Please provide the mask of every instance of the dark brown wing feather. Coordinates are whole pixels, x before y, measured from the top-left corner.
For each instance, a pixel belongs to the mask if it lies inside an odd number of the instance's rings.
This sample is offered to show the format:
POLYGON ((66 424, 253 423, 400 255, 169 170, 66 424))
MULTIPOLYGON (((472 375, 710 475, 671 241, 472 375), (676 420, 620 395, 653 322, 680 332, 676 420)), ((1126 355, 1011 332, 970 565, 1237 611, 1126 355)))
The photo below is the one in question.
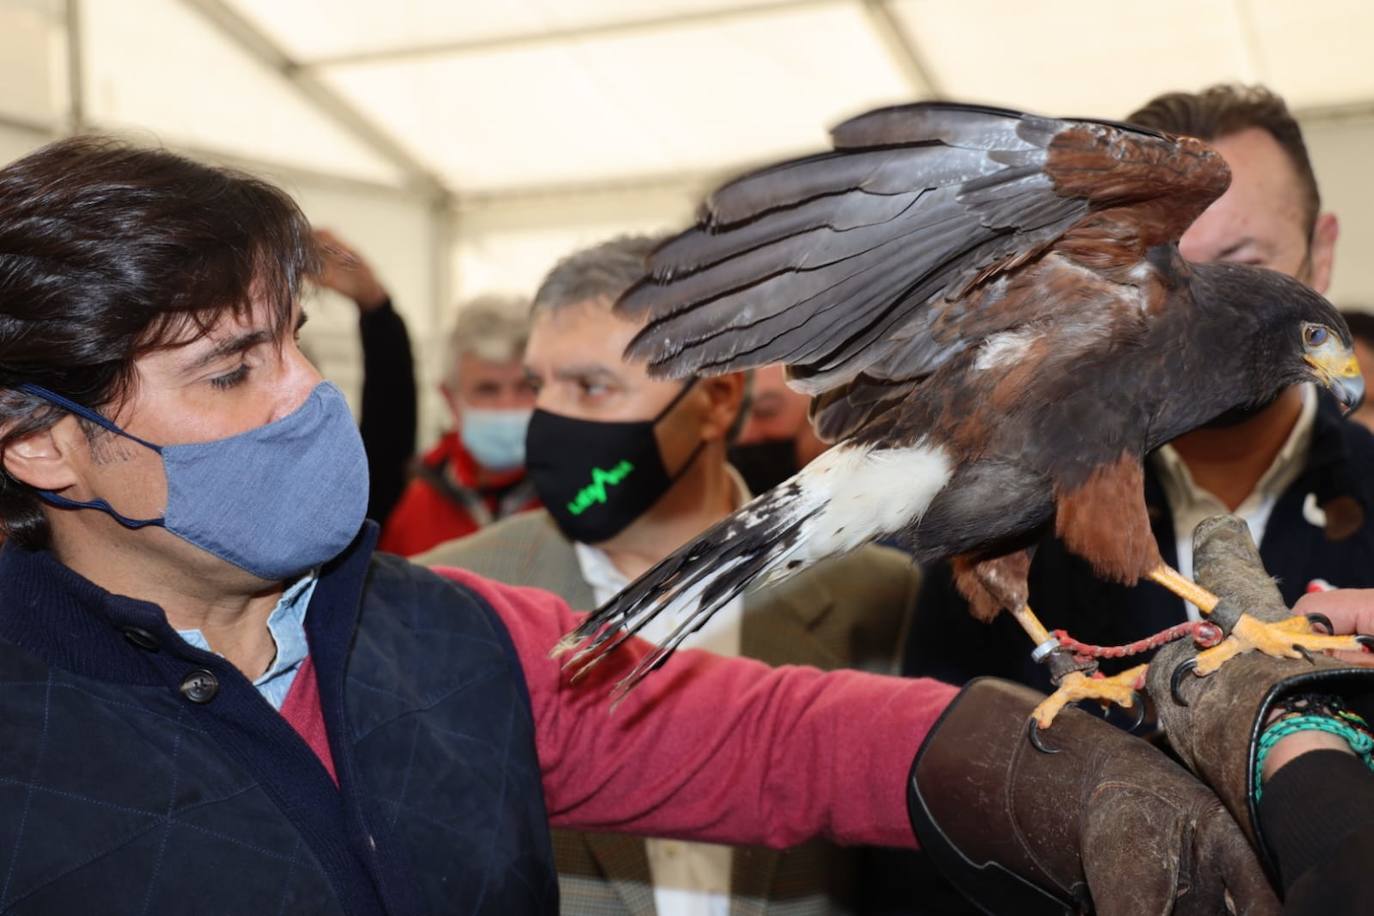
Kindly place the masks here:
POLYGON ((711 195, 698 225, 664 244, 651 258, 649 275, 620 300, 621 313, 648 321, 626 354, 647 361, 653 374, 678 377, 786 362, 798 388, 826 396, 816 407, 817 426, 830 439, 848 435, 953 356, 980 342, 982 325, 968 310, 996 307, 987 284, 1053 248, 1089 268, 1119 270, 1136 265, 1150 246, 1171 241, 1225 188, 1229 176, 1220 158, 1199 143, 1103 122, 1052 120, 1005 110, 937 103, 875 110, 834 129, 835 151, 766 168, 730 182, 711 195))

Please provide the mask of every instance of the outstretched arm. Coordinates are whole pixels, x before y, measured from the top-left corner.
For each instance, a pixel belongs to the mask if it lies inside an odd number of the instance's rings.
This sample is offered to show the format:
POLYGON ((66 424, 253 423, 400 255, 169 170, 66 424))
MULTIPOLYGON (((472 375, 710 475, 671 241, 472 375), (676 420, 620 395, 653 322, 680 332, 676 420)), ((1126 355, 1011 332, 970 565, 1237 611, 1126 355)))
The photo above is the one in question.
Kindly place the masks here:
POLYGON ((956 691, 935 681, 891 678, 851 671, 824 672, 802 667, 771 668, 759 662, 692 651, 679 652, 612 711, 608 697, 612 685, 653 646, 637 639, 574 685, 548 651, 582 617, 538 590, 498 586, 462 570, 439 570, 481 595, 498 613, 513 638, 530 689, 547 805, 555 827, 626 832, 717 842, 785 847, 819 835, 850 844, 914 846, 906 805, 906 780, 918 747, 956 691))
POLYGON ((754 661, 686 650, 673 656, 612 712, 606 696, 618 679, 653 647, 636 639, 588 673, 585 683, 571 684, 547 652, 580 617, 548 592, 495 584, 458 569, 435 569, 486 599, 508 629, 530 690, 546 801, 553 826, 782 847, 820 835, 839 842, 911 847, 913 826, 937 853, 967 843, 992 870, 981 870, 969 891, 982 900, 983 871, 998 873, 996 897, 1011 907, 994 911, 1024 912, 1027 898, 1077 900, 1089 886, 1103 916, 1149 911, 1185 914, 1220 912, 1228 894, 1240 914, 1271 914, 1273 900, 1253 855, 1215 796, 1147 744, 1079 711, 1069 713, 1062 757, 1046 757, 1026 748, 1024 722, 1039 694, 1001 682, 978 680, 953 701, 954 688, 932 681, 793 667, 771 668, 754 661), (1128 852, 1124 860, 1156 863, 1145 869, 1120 867, 1111 850, 1128 852), (1117 817, 1131 821, 1130 831, 1113 833, 1117 817), (944 814, 922 807, 933 798, 944 814))

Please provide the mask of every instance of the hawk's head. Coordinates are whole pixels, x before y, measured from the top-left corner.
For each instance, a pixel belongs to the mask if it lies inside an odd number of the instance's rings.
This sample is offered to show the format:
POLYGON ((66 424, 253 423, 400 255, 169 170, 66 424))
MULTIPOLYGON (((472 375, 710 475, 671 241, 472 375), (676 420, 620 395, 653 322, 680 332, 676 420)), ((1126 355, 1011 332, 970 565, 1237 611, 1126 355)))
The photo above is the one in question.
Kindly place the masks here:
POLYGON ((1342 315, 1328 300, 1301 282, 1276 271, 1251 266, 1216 263, 1192 266, 1206 276, 1213 291, 1223 293, 1220 300, 1240 327, 1250 326, 1251 383, 1265 389, 1252 391, 1256 403, 1270 399, 1287 386, 1314 380, 1333 393, 1348 414, 1364 400, 1365 386, 1354 352, 1352 335, 1342 315))

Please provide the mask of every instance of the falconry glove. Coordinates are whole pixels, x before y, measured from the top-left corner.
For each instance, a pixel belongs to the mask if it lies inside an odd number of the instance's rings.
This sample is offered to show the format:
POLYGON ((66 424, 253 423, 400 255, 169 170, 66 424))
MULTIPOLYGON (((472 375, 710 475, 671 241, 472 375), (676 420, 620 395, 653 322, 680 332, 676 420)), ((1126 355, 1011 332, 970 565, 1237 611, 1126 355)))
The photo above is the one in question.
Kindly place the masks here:
POLYGON ((1024 916, 1094 912, 1103 916, 1236 914, 1277 914, 1280 907, 1250 846, 1215 794, 1156 748, 1079 709, 1064 710, 1053 727, 1057 753, 1037 752, 1026 739, 1027 718, 1043 695, 1018 684, 982 678, 969 684, 953 701, 917 756, 909 787, 909 808, 916 836, 934 863, 966 896, 988 913, 1024 916))
MULTIPOLYGON (((1259 828, 1260 765, 1276 738, 1300 728, 1312 728, 1345 737, 1355 753, 1371 744, 1366 723, 1374 723, 1374 669, 1357 667, 1326 656, 1275 658, 1258 652, 1239 656, 1205 678, 1192 675, 1197 648, 1185 640, 1163 648, 1152 661, 1146 684, 1169 742, 1184 763, 1215 790, 1261 855, 1261 860, 1275 880, 1280 876, 1276 861, 1259 828)), ((1195 562, 1198 581, 1239 609, 1265 621, 1281 621, 1291 616, 1271 578, 1266 574, 1245 523, 1229 516, 1202 521, 1195 532, 1195 562)))

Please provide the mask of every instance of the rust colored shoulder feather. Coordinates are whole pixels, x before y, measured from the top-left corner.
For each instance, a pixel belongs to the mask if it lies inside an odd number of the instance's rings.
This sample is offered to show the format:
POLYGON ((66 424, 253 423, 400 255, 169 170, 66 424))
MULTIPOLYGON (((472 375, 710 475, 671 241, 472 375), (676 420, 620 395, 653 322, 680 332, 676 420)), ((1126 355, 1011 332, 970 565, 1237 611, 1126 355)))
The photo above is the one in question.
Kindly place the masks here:
POLYGON ((1090 267, 1101 269, 1134 266, 1153 246, 1173 243, 1230 184, 1230 172, 1221 156, 1201 141, 1188 137, 1166 138, 1083 123, 1058 133, 1051 143, 1045 170, 1059 193, 1085 198, 1090 202, 1090 214, 1056 242, 1055 249, 1090 267))

